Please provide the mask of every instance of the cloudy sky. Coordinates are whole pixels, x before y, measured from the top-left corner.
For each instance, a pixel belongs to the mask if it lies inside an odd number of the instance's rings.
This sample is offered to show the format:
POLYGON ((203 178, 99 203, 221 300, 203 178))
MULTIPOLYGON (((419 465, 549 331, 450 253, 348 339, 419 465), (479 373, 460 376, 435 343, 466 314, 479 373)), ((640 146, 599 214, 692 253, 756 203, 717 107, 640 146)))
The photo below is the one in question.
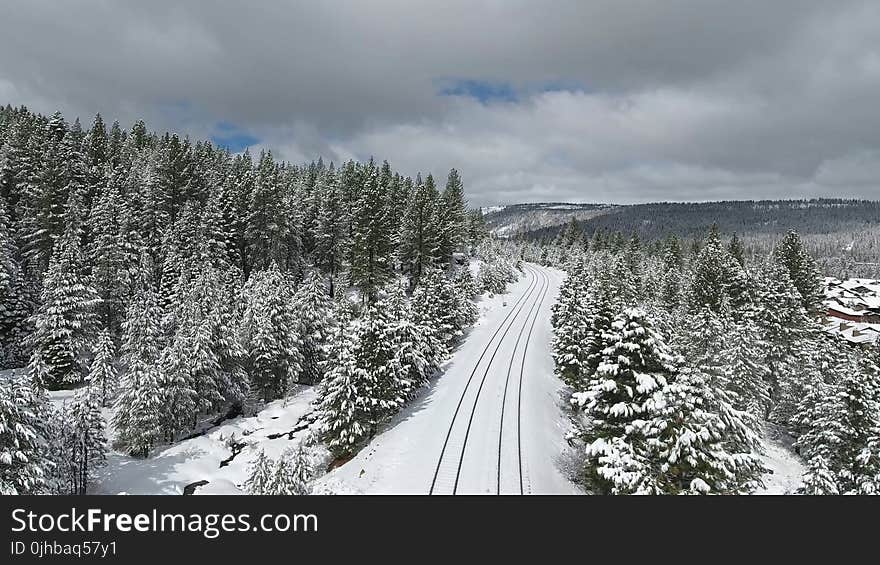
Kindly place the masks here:
POLYGON ((363 159, 374 155, 408 174, 426 170, 443 177, 453 165, 462 172, 471 203, 481 205, 530 201, 628 202, 825 196, 880 197, 880 2, 788 0, 553 0, 370 0, 246 2, 82 0, 5 0, 0 35, 0 103, 24 104, 46 114, 58 109, 89 124, 96 111, 127 126, 143 117, 151 128, 210 138, 233 149, 265 147, 291 161, 363 159))

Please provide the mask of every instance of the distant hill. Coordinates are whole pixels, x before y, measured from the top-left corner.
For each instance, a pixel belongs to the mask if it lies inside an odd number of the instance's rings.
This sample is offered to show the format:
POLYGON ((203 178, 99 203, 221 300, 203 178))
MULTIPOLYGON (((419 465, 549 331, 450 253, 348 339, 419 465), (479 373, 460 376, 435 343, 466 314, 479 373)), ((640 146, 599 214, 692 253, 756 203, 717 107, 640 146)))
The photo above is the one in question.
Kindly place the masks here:
POLYGON ((551 229, 565 224, 573 218, 580 221, 588 220, 612 210, 616 206, 604 204, 562 203, 535 203, 531 204, 517 204, 505 206, 495 206, 483 208, 484 219, 490 231, 496 235, 504 237, 510 237, 544 229, 551 229))
POLYGON ((643 239, 654 239, 673 233, 683 237, 703 233, 715 222, 723 233, 756 234, 778 234, 794 228, 802 234, 825 234, 864 229, 880 226, 880 202, 863 200, 816 199, 812 200, 723 201, 700 203, 671 203, 667 202, 631 205, 575 204, 554 203, 514 205, 486 214, 486 222, 495 233, 501 235, 522 235, 530 239, 554 238, 563 225, 574 217, 583 231, 590 235, 597 230, 616 231, 627 233, 637 232, 643 239))

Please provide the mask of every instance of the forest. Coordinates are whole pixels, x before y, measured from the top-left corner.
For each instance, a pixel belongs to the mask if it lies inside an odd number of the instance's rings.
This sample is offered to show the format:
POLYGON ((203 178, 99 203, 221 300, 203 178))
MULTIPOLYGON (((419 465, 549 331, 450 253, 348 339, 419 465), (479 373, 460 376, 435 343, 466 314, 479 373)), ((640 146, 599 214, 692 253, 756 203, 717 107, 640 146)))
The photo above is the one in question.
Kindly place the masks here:
MULTIPOLYGON (((482 212, 468 208, 461 175, 452 168, 441 185, 432 175, 404 176, 385 161, 292 164, 265 151, 235 153, 206 141, 153 132, 140 120, 127 129, 96 116, 91 126, 6 105, 0 118, 0 494, 87 494, 111 450, 140 458, 294 394, 303 386, 318 390, 308 437, 275 459, 258 453, 241 488, 251 494, 308 494, 320 470, 315 452, 330 454, 320 465, 344 463, 365 446, 406 406, 427 390, 478 318, 477 296, 499 294, 519 278, 522 260, 558 269, 566 274, 553 310, 552 355, 573 426, 566 439, 582 458, 575 480, 585 492, 597 494, 747 494, 759 489, 768 472, 762 460, 762 437, 781 438, 796 450, 808 469, 800 491, 807 494, 880 494, 880 358, 876 350, 848 346, 822 332, 822 275, 843 276, 872 269, 876 203, 837 201, 645 205, 651 223, 628 207, 589 208, 567 224, 508 239, 490 236, 482 212), (71 393, 63 403, 49 401, 57 390, 71 393)), ((230 442, 231 458, 243 446, 230 442)))
MULTIPOLYGON (((736 234, 741 242, 746 256, 757 259, 767 256, 791 228, 799 232, 808 252, 814 257, 822 275, 841 277, 880 277, 880 204, 875 201, 824 198, 809 200, 726 201, 691 203, 655 203, 618 206, 578 205, 579 212, 565 211, 569 219, 540 227, 515 235, 528 241, 553 242, 564 231, 573 230, 589 239, 628 237, 635 233, 645 243, 661 244, 667 236, 674 235, 681 239, 684 246, 697 246, 713 224, 728 238, 736 234), (596 211, 586 217, 592 207, 596 211)), ((510 215, 523 216, 518 224, 528 224, 528 217, 545 214, 544 205, 524 205, 488 215, 486 219, 490 226, 510 215)))
MULTIPOLYGON (((387 161, 293 164, 275 159, 270 151, 234 153, 208 142, 151 132, 141 120, 125 131, 116 121, 108 128, 99 114, 88 128, 57 113, 47 116, 8 106, 0 109, 0 369, 8 369, 0 383, 0 493, 85 493, 111 447, 138 457, 148 457, 156 447, 200 432, 211 421, 246 414, 302 385, 320 386, 321 432, 314 438, 340 457, 357 449, 429 380, 477 313, 471 299, 484 289, 501 290, 514 275, 508 257, 486 237, 479 212, 467 209, 461 175, 451 169, 442 190, 431 174, 411 178, 394 171, 387 161), (72 400, 58 407, 47 401, 47 390, 76 389, 72 400), (467 260, 476 252, 483 267, 475 279, 467 260)), ((249 483, 250 492, 299 492, 310 472, 301 449, 280 461, 260 460, 249 483)))
POLYGON ((583 451, 581 483, 595 494, 747 494, 759 488, 767 471, 760 460, 762 436, 786 437, 806 463, 802 494, 880 494, 880 357, 876 347, 861 349, 832 338, 822 331, 822 291, 819 271, 796 231, 788 231, 767 256, 746 259, 741 240, 733 234, 725 244, 716 225, 697 244, 687 248, 675 234, 645 246, 636 235, 586 239, 573 228, 551 244, 526 246, 525 257, 564 269, 568 274, 553 314, 554 333, 553 353, 558 376, 568 385, 574 429, 568 439, 583 451))

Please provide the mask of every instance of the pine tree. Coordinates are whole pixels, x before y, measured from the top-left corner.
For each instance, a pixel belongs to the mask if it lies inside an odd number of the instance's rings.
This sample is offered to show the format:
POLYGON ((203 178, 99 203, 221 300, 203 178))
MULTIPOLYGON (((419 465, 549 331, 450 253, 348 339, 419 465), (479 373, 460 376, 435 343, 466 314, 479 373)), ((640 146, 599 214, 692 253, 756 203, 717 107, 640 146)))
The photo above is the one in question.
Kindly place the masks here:
POLYGON ((306 446, 302 442, 295 448, 287 448, 276 462, 271 459, 261 450, 249 469, 249 476, 243 486, 247 493, 254 495, 307 495, 311 493, 311 486, 315 473, 309 452, 306 446))
POLYGON ((145 254, 141 287, 133 298, 123 325, 124 334, 122 357, 126 369, 122 376, 115 405, 114 422, 119 441, 128 446, 130 453, 146 458, 159 439, 162 426, 163 397, 161 387, 160 356, 163 338, 161 327, 162 312, 155 292, 148 281, 149 259, 145 254))
POLYGON ((81 382, 85 372, 83 366, 86 350, 94 329, 94 310, 101 301, 85 274, 76 223, 69 223, 64 236, 53 253, 40 298, 40 307, 32 320, 34 331, 30 341, 48 370, 46 386, 55 388, 81 382))
POLYGON ((791 282, 786 270, 774 262, 769 262, 756 282, 756 306, 759 310, 754 317, 760 327, 767 348, 765 362, 769 370, 771 397, 775 421, 783 423, 791 416, 792 409, 798 398, 800 385, 803 381, 800 363, 807 356, 808 339, 815 328, 810 324, 798 293, 791 282))
POLYGON ((244 271, 248 275, 252 269, 265 269, 273 263, 283 263, 284 253, 281 247, 283 240, 281 220, 282 199, 279 188, 278 169, 270 153, 261 153, 253 189, 248 206, 249 212, 246 229, 247 251, 248 262, 244 271))
POLYGON ((405 401, 405 397, 401 395, 401 390, 407 388, 401 386, 400 381, 403 371, 399 364, 397 353, 401 345, 395 341, 394 325, 380 302, 370 306, 361 318, 354 323, 356 345, 354 349, 355 365, 361 377, 363 399, 366 403, 370 438, 375 434, 380 424, 398 411, 405 401))
POLYGON ((0 196, 0 312, 3 316, 12 301, 13 282, 17 276, 18 267, 15 257, 15 246, 13 238, 11 221, 7 211, 6 201, 5 197, 0 196))
POLYGON ((0 495, 39 494, 46 492, 48 475, 52 470, 52 463, 47 450, 46 416, 48 408, 44 394, 27 379, 0 379, 0 495))
POLYGON ((414 319, 420 325, 433 328, 436 336, 444 344, 450 344, 462 334, 457 313, 459 301, 454 285, 438 270, 431 270, 424 274, 421 283, 414 292, 412 298, 412 303, 414 319))
POLYGON ((749 492, 760 485, 760 477, 765 471, 758 456, 759 440, 752 430, 754 418, 735 408, 724 388, 723 373, 706 354, 680 370, 663 339, 639 311, 627 310, 616 318, 610 330, 603 335, 606 344, 593 380, 587 390, 573 394, 573 401, 583 407, 587 417, 583 429, 583 438, 587 445, 586 480, 594 492, 614 494, 724 494, 749 492))
POLYGON ((196 389, 196 371, 203 368, 207 364, 207 370, 215 370, 216 366, 210 363, 215 359, 206 359, 198 354, 205 351, 195 351, 194 334, 199 329, 188 321, 172 336, 170 341, 162 351, 158 366, 159 387, 161 391, 161 425, 165 441, 170 442, 174 440, 177 434, 195 426, 197 417, 202 407, 200 398, 196 389))
POLYGON ((715 312, 719 311, 723 301, 728 300, 733 308, 739 308, 747 299, 746 284, 746 276, 742 268, 730 254, 722 246, 717 227, 713 226, 702 248, 694 261, 690 293, 690 304, 693 309, 707 308, 715 312))
POLYGON ((66 124, 60 112, 56 112, 47 125, 45 153, 40 157, 38 167, 22 192, 25 218, 22 224, 23 253, 40 272, 46 271, 54 242, 61 235, 64 229, 65 204, 69 199, 66 165, 70 144, 65 142, 68 133, 66 124))
POLYGON ((320 200, 314 226, 315 238, 315 250, 314 254, 316 265, 326 273, 328 278, 327 289, 331 298, 335 295, 335 279, 342 270, 344 259, 347 255, 346 248, 348 244, 346 228, 349 220, 346 216, 342 196, 334 173, 328 173, 324 181, 324 188, 320 193, 320 200))
POLYGON ((468 237, 468 244, 471 248, 475 248, 479 244, 488 237, 488 231, 483 214, 481 209, 477 208, 468 213, 467 229, 468 237))
POLYGON ((273 476, 274 466, 272 460, 267 457, 264 450, 260 450, 256 458, 249 467, 248 477, 243 486, 247 493, 253 495, 265 495, 272 494, 271 490, 275 477, 273 476))
POLYGON ((30 308, 26 287, 27 281, 17 259, 18 249, 13 236, 13 227, 5 205, 5 198, 0 195, 0 368, 19 366, 22 355, 23 343, 23 335, 26 330, 26 321, 30 308))
POLYGON ((371 166, 358 202, 354 219, 354 232, 352 258, 350 273, 352 284, 360 289, 364 303, 374 302, 378 297, 378 292, 391 276, 393 268, 392 259, 393 244, 391 219, 388 215, 382 185, 379 179, 379 172, 375 167, 371 166))
POLYGON ((332 300, 318 273, 312 273, 298 289, 293 299, 296 316, 299 322, 300 348, 303 364, 301 379, 304 383, 314 384, 321 381, 323 377, 323 366, 327 356, 328 342, 333 332, 333 322, 334 316, 332 300))
POLYGON ((87 256, 91 265, 95 287, 102 299, 101 312, 102 321, 113 330, 117 329, 124 311, 124 302, 127 297, 126 286, 119 278, 127 279, 122 272, 124 265, 124 251, 121 238, 122 234, 121 215, 119 208, 122 203, 121 183, 125 173, 117 169, 109 179, 106 185, 99 188, 94 195, 95 202, 87 221, 91 238, 87 252, 87 256))
POLYGON ((212 347, 218 359, 220 368, 219 376, 222 396, 234 409, 242 413, 246 401, 250 395, 250 385, 248 375, 243 364, 245 353, 238 338, 236 329, 237 321, 236 311, 239 281, 237 268, 233 267, 224 273, 217 273, 221 278, 215 291, 210 299, 209 326, 212 330, 212 347))
POLYGON ((70 402, 65 401, 59 406, 52 409, 48 415, 47 436, 48 449, 52 461, 51 472, 47 478, 48 490, 53 494, 65 495, 78 494, 78 467, 79 461, 77 428, 70 402))
POLYGON ((660 277, 660 286, 659 295, 661 303, 665 306, 670 309, 677 307, 681 303, 682 297, 682 287, 684 282, 682 273, 683 263, 682 252, 678 238, 673 235, 664 240, 662 251, 662 261, 663 271, 660 277))
POLYGON ((615 314, 616 305, 612 295, 612 289, 607 280, 607 273, 599 273, 597 277, 586 291, 584 297, 585 324, 582 348, 583 361, 581 365, 581 375, 576 388, 582 388, 589 385, 595 377, 603 356, 605 345, 605 335, 611 329, 615 314))
POLYGON ((770 383, 770 373, 762 361, 766 358, 767 346, 757 325, 750 317, 734 322, 724 341, 724 347, 720 355, 727 377, 727 386, 734 394, 734 405, 737 409, 746 411, 758 418, 762 418, 768 413, 770 405, 769 387, 770 383))
POLYGON ((734 233, 728 245, 728 252, 743 268, 745 266, 744 248, 741 241, 736 233, 734 233))
POLYGON ((786 270, 792 283, 800 295, 802 304, 808 314, 814 315, 822 312, 822 303, 824 298, 821 288, 821 280, 814 259, 806 252, 798 234, 793 230, 788 232, 774 250, 773 257, 775 262, 786 270))
POLYGON ((108 398, 115 393, 118 382, 118 373, 114 365, 115 347, 109 330, 105 328, 98 333, 97 340, 93 349, 94 354, 86 381, 94 388, 100 407, 106 407, 108 398))
POLYGON ((262 400, 269 401, 285 396, 289 388, 301 375, 303 363, 300 351, 300 338, 297 332, 296 322, 288 290, 290 283, 274 264, 270 269, 254 273, 245 285, 242 294, 244 305, 240 318, 238 332, 239 340, 244 352, 244 365, 250 377, 253 390, 262 400))
POLYGON ((390 340, 394 347, 396 364, 398 368, 396 396, 405 401, 410 398, 421 388, 426 385, 437 370, 446 353, 445 345, 440 342, 432 329, 416 322, 400 285, 395 285, 382 301, 377 304, 377 308, 383 310, 390 320, 390 340))
POLYGON ((586 350, 589 312, 583 271, 573 266, 568 271, 568 275, 561 286, 557 302, 553 307, 551 319, 554 329, 554 337, 552 345, 552 352, 555 364, 556 372, 562 381, 569 386, 577 388, 582 382, 586 357, 586 350))
POLYGON ((86 165, 88 169, 89 193, 86 203, 90 209, 96 193, 100 192, 106 179, 105 172, 110 164, 110 157, 107 130, 100 114, 97 114, 83 144, 86 165))
POLYGON ((245 388, 238 381, 243 379, 238 373, 239 350, 233 347, 233 340, 226 336, 229 330, 224 305, 223 286, 216 271, 210 264, 206 264, 191 277, 182 277, 179 289, 175 331, 171 342, 162 355, 165 402, 168 412, 165 421, 169 438, 178 432, 195 427, 198 415, 216 412, 228 403, 237 404, 244 400, 245 388))
POLYGON ((435 220, 438 195, 432 185, 428 185, 417 180, 415 188, 410 197, 400 229, 399 239, 400 243, 398 254, 403 271, 409 276, 411 289, 415 288, 423 275, 434 263, 434 258, 437 256, 440 244, 437 226, 435 220))
POLYGON ((638 300, 643 294, 644 277, 642 271, 642 267, 643 253, 640 238, 635 231, 630 238, 623 256, 624 261, 627 267, 626 274, 629 280, 629 284, 632 290, 630 295, 633 301, 638 300))
POLYGON ((809 494, 880 494, 880 369, 877 365, 876 353, 861 360, 860 366, 851 366, 843 374, 839 383, 819 383, 804 397, 794 421, 807 430, 795 443, 808 461, 808 472, 805 480, 804 491, 809 494))
POLYGON ((640 310, 628 309, 615 318, 610 329, 602 335, 605 346, 595 375, 588 389, 573 394, 572 401, 583 409, 589 420, 585 425, 582 436, 586 446, 585 480, 594 493, 618 494, 642 492, 652 477, 651 460, 642 453, 642 446, 647 440, 640 429, 633 427, 635 420, 648 421, 655 416, 663 404, 662 390, 673 373, 672 358, 667 347, 640 310))
POLYGON ((644 444, 635 443, 638 459, 646 462, 652 471, 647 478, 642 477, 635 492, 646 494, 747 494, 762 485, 761 477, 766 471, 759 457, 760 440, 752 430, 753 420, 749 415, 733 408, 723 390, 711 385, 712 376, 704 373, 702 369, 684 369, 662 388, 662 399, 655 399, 654 414, 646 420, 635 419, 628 434, 645 440, 644 444))
POLYGON ((473 301, 476 297, 478 293, 477 284, 469 268, 466 266, 457 270, 452 281, 454 290, 456 307, 455 310, 455 325, 460 328, 465 328, 476 322, 479 316, 479 312, 476 305, 473 301))
POLYGON ((288 448, 282 454, 275 467, 271 490, 273 495, 307 495, 311 493, 311 486, 315 473, 308 449, 300 442, 296 448, 288 448))
POLYGON ((101 411, 100 393, 91 382, 87 387, 79 391, 72 408, 71 418, 73 426, 73 431, 72 435, 74 439, 73 454, 74 469, 72 494, 87 494, 88 485, 95 477, 96 470, 106 464, 107 449, 104 418, 101 411))
POLYGON ((453 168, 449 173, 446 185, 441 196, 438 213, 439 237, 437 255, 441 265, 451 261, 452 253, 461 250, 464 246, 466 206, 462 181, 457 170, 453 168))
POLYGON ((346 327, 337 333, 331 348, 327 372, 323 383, 319 402, 320 428, 329 449, 338 457, 349 455, 368 435, 371 427, 370 418, 371 407, 369 406, 367 394, 370 384, 364 371, 358 369, 355 354, 356 343, 353 337, 352 328, 346 327))

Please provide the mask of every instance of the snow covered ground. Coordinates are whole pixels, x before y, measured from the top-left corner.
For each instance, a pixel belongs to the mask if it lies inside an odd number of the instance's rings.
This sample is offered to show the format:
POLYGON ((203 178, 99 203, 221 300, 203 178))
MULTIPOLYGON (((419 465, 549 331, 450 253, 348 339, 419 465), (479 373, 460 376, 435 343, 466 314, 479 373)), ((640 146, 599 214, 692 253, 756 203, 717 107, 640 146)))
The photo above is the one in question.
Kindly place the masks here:
POLYGON ((774 495, 795 494, 798 488, 802 486, 805 469, 803 462, 793 451, 789 440, 782 434, 768 425, 763 444, 765 452, 764 463, 772 472, 764 477, 765 488, 756 494, 774 495))
POLYGON ((563 438, 568 423, 560 407, 559 382, 554 375, 549 343, 551 338, 550 309, 564 275, 560 271, 526 264, 526 275, 509 287, 509 294, 481 299, 481 317, 431 388, 405 409, 381 434, 349 461, 318 481, 332 492, 407 494, 520 494, 574 494, 581 491, 568 478, 566 444, 563 438))
POLYGON ((311 411, 316 391, 310 386, 287 398, 273 402, 253 417, 238 417, 225 422, 201 436, 186 440, 158 450, 148 459, 135 458, 113 451, 108 458, 108 465, 101 470, 92 492, 99 494, 183 494, 185 486, 201 481, 209 481, 195 490, 195 494, 242 494, 241 486, 247 478, 248 467, 262 448, 270 458, 277 459, 284 450, 303 440, 309 432, 304 418, 311 411), (244 444, 236 455, 232 444, 244 444))

